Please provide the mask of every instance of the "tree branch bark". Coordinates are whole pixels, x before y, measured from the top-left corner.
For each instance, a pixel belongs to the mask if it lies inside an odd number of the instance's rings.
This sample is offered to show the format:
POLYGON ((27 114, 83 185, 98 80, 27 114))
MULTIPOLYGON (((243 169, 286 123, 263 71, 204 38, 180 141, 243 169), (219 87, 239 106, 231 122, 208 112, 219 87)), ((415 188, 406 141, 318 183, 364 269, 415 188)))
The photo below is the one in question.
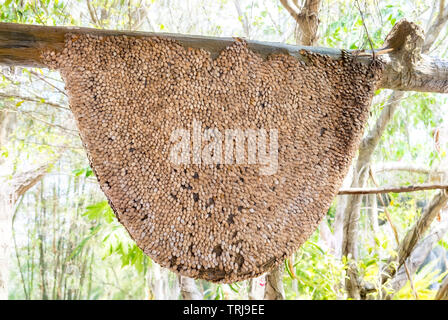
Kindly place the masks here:
POLYGON ((448 300, 448 277, 445 277, 445 278, 442 283, 441 286, 438 291, 435 297, 435 300, 448 300))
MULTIPOLYGON (((4 23, 0 23, 0 64, 36 67, 45 67, 42 62, 41 55, 43 50, 51 49, 57 51, 63 50, 64 44, 64 38, 66 33, 85 34, 92 34, 104 36, 113 35, 124 35, 140 37, 159 36, 175 40, 185 47, 200 48, 210 52, 212 58, 216 58, 223 49, 236 40, 232 38, 220 38, 172 34, 120 31, 72 27, 54 27, 4 23)), ((410 52, 407 47, 412 42, 400 41, 389 41, 388 45, 395 50, 381 56, 385 67, 384 74, 380 83, 382 88, 410 91, 419 91, 448 93, 448 61, 420 54, 415 49, 411 52, 419 58, 408 60, 410 52)), ((269 55, 278 53, 289 54, 303 61, 301 50, 308 50, 316 53, 329 55, 335 59, 341 59, 342 50, 329 48, 298 46, 276 43, 263 42, 247 40, 248 48, 265 58, 269 55)), ((412 39, 420 37, 424 33, 414 24, 403 20, 397 23, 401 31, 397 33, 396 38, 404 37, 412 39)), ((353 53, 360 62, 371 63, 373 57, 368 54, 359 55, 354 51, 348 51, 353 53)))
POLYGON ((198 287, 197 287, 194 279, 188 277, 180 276, 179 277, 180 289, 183 300, 203 300, 203 296, 202 292, 199 291, 198 287))
POLYGON ((300 33, 297 42, 303 45, 308 46, 313 46, 317 42, 318 38, 318 34, 317 34, 319 22, 318 15, 319 7, 320 9, 321 0, 305 0, 303 7, 299 8, 296 1, 290 0, 280 0, 281 3, 294 19, 297 23, 300 33))
POLYGON ((445 24, 446 20, 448 20, 448 6, 444 7, 445 1, 443 0, 439 0, 439 10, 438 14, 434 23, 432 23, 426 33, 426 42, 423 47, 423 52, 428 52, 430 49, 432 45, 436 40, 445 24))
POLYGON ((284 264, 276 268, 272 271, 267 274, 265 280, 266 278, 266 286, 264 298, 266 300, 285 300, 285 295, 284 291, 283 282, 284 264))

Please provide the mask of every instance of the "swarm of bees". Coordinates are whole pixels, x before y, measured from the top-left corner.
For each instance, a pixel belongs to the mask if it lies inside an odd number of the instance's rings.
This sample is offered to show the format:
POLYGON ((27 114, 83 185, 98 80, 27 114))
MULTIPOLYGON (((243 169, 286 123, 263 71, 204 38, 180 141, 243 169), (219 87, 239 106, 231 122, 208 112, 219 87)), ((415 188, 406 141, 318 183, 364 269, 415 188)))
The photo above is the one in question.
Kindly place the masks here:
POLYGON ((340 60, 306 51, 302 52, 303 60, 283 54, 276 54, 264 59, 248 49, 245 41, 236 41, 214 59, 203 49, 186 48, 173 40, 157 37, 95 36, 97 35, 67 35, 63 51, 45 51, 42 57, 48 67, 60 70, 65 82, 72 111, 74 115, 93 170, 118 219, 143 251, 157 263, 185 276, 226 283, 256 277, 270 270, 296 251, 310 236, 323 218, 340 186, 358 146, 368 114, 372 96, 382 70, 381 65, 367 65, 357 61, 344 51, 340 60), (278 130, 278 169, 272 174, 260 174, 260 163, 227 163, 217 160, 211 163, 174 163, 169 161, 173 129, 182 128, 190 132, 194 121, 200 121, 204 130, 213 128, 222 133, 229 129, 278 130))

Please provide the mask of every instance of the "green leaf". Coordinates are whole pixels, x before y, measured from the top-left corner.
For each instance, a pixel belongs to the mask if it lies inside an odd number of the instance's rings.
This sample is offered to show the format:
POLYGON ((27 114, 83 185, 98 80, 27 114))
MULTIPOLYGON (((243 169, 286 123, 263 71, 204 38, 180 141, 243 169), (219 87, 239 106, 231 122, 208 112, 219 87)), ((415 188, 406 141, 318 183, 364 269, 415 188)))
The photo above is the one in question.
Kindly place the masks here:
POLYGON ((110 208, 109 204, 108 204, 107 200, 105 200, 92 205, 86 207, 86 212, 81 216, 84 216, 91 220, 96 220, 105 217, 108 219, 108 215, 110 215, 110 212, 108 211, 110 208))
POLYGON ((308 243, 317 249, 321 252, 321 254, 325 255, 325 252, 320 246, 313 242, 309 241, 308 242, 308 243))
POLYGON ((9 153, 7 149, 6 148, 3 152, 2 150, 1 156, 5 158, 7 158, 9 155, 9 153))
POLYGON ((91 229, 91 233, 80 242, 76 248, 75 248, 67 259, 68 260, 70 260, 78 255, 82 252, 82 250, 88 241, 99 231, 100 225, 97 225, 97 226, 91 229))
POLYGON ((91 168, 89 166, 87 169, 86 167, 85 173, 85 177, 88 177, 93 175, 93 172, 91 168))
POLYGON ((71 172, 74 174, 76 175, 74 176, 80 176, 82 174, 84 170, 82 169, 76 169, 71 172))
POLYGON ((237 285, 235 284, 228 284, 231 290, 237 293, 239 293, 239 292, 235 287, 234 289, 234 285, 237 285))

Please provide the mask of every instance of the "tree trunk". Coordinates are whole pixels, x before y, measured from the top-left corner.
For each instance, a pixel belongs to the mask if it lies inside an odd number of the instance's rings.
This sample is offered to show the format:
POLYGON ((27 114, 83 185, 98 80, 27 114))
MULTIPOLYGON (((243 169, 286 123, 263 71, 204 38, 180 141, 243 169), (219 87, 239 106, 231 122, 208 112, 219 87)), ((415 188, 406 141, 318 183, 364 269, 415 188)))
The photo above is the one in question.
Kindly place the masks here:
POLYGON ((284 292, 283 281, 284 265, 282 264, 281 266, 276 268, 270 272, 266 276, 266 283, 265 288, 266 286, 265 292, 264 299, 269 300, 285 300, 285 294, 284 292))
POLYGON ((179 276, 180 289, 183 300, 203 300, 203 295, 198 288, 196 284, 194 279, 187 277, 183 276, 179 276))
POLYGON ((148 272, 147 278, 147 282, 150 292, 150 298, 156 300, 167 300, 169 294, 168 271, 164 268, 162 268, 158 263, 153 263, 151 268, 148 272))
MULTIPOLYGON (((364 187, 367 181, 372 156, 379 142, 382 135, 405 94, 404 90, 415 87, 416 81, 414 74, 421 64, 425 64, 426 55, 421 54, 427 52, 439 34, 429 33, 426 42, 422 29, 413 23, 401 19, 393 28, 385 40, 384 49, 392 49, 395 53, 384 58, 389 61, 384 73, 381 86, 388 82, 388 87, 404 91, 394 91, 391 95, 388 102, 384 107, 375 125, 362 141, 359 149, 359 153, 355 167, 351 187, 364 187)), ((344 215, 343 255, 347 256, 356 257, 356 244, 358 237, 358 224, 360 216, 360 208, 362 197, 358 195, 352 195, 348 197, 344 215)), ((347 273, 348 277, 346 281, 348 296, 358 300, 364 295, 365 289, 361 283, 355 263, 350 263, 347 273)), ((439 78, 439 72, 435 76, 436 81, 429 86, 439 86, 447 82, 448 77, 439 78)), ((435 23, 445 24, 447 19, 443 16, 439 16, 435 23)), ((447 70, 447 66, 443 66, 442 70, 447 70)), ((431 32, 439 30, 430 28, 431 32)), ((422 79, 428 77, 427 73, 422 79)))
POLYGON ((264 290, 263 283, 265 282, 265 278, 266 277, 262 276, 257 278, 253 278, 249 280, 249 289, 248 296, 249 300, 262 300, 264 295, 264 290))
POLYGON ((439 289, 435 297, 435 300, 448 300, 448 275, 443 281, 440 288, 439 289))
POLYGON ((318 13, 320 8, 321 0, 305 0, 302 8, 299 8, 297 1, 291 0, 279 0, 285 8, 295 20, 297 22, 297 26, 299 30, 298 34, 296 38, 296 42, 306 46, 313 46, 317 42, 318 36, 317 34, 319 22, 318 13))

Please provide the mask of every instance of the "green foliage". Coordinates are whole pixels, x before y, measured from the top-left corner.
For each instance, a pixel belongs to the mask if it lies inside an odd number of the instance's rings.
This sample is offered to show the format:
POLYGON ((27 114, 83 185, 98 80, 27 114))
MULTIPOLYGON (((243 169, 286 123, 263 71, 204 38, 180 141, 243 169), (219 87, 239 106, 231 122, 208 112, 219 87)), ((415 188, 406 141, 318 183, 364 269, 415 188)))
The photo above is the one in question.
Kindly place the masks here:
MULTIPOLYGON (((440 283, 444 277, 448 275, 448 271, 439 274, 439 270, 434 270, 434 262, 427 265, 419 272, 413 277, 413 284, 416 291, 420 300, 433 300, 438 290, 430 289, 430 285, 434 283, 440 283)), ((409 280, 406 284, 398 293, 395 294, 394 299, 397 300, 414 300, 415 298, 414 292, 412 291, 409 280)))
MULTIPOLYGON (((345 265, 339 261, 329 252, 316 243, 318 239, 318 232, 316 232, 311 239, 307 241, 291 259, 293 269, 286 273, 284 281, 287 299, 336 299, 344 294, 342 293, 340 282, 344 275, 345 265), (294 279, 292 270, 296 276, 294 279)), ((290 269, 290 264, 288 264, 287 270, 290 269)))
POLYGON ((72 172, 76 175, 74 176, 79 176, 84 175, 82 176, 88 177, 93 175, 93 171, 92 170, 89 165, 89 167, 82 168, 73 170, 72 172))
MULTIPOLYGON (((0 111, 14 114, 15 128, 8 136, 8 142, 0 145, 0 161, 3 178, 11 178, 15 174, 52 159, 61 152, 61 146, 67 147, 62 160, 40 186, 30 190, 18 207, 15 220, 16 244, 10 297, 16 299, 40 299, 45 297, 59 299, 126 299, 147 297, 147 282, 155 265, 138 247, 118 221, 108 203, 101 194, 75 129, 75 121, 67 108, 67 97, 55 88, 63 89, 63 83, 57 73, 39 69, 21 68, 4 68, 0 77, 0 91, 12 96, 0 99, 0 111), (42 82, 36 74, 54 85, 42 82)), ((72 25, 88 27, 197 34, 216 36, 243 36, 256 40, 295 43, 295 22, 277 0, 241 1, 241 16, 236 10, 234 1, 100 0, 91 0, 89 9, 86 1, 41 0, 37 1, 5 0, 0 5, 0 22, 52 25, 72 25)), ((418 93, 407 93, 386 129, 372 159, 373 163, 395 162, 419 164, 434 168, 445 163, 448 146, 447 141, 442 141, 436 149, 434 133, 445 126, 447 98, 441 95, 418 93)), ((421 1, 359 1, 364 13, 364 22, 352 1, 332 0, 323 3, 319 18, 319 46, 355 49, 371 49, 363 24, 365 23, 374 47, 380 48, 385 37, 394 24, 404 17, 425 26, 432 4, 421 1)), ((285 261, 284 285, 287 299, 345 299, 344 283, 348 257, 336 258, 317 232, 290 258, 285 261)), ((378 285, 381 269, 389 257, 396 257, 396 241, 392 235, 381 204, 377 200, 378 230, 374 234, 369 216, 374 205, 364 199, 361 210, 357 266, 363 280, 378 285)), ((420 204, 429 200, 435 192, 420 192, 411 194, 390 194, 390 203, 387 208, 401 238, 422 213, 420 204)), ((245 281, 228 285, 219 285, 197 280, 207 299, 246 299, 249 283, 245 281)), ((429 175, 404 172, 385 172, 376 174, 380 185, 404 185, 428 182, 429 175)), ((421 299, 434 297, 434 290, 428 289, 430 285, 443 277, 427 266, 414 276, 413 280, 421 299)), ((377 90, 366 132, 374 128, 378 117, 389 102, 389 90, 377 90)), ((330 229, 334 231, 338 198, 328 211, 327 219, 330 229)), ((409 283, 395 295, 394 299, 414 299, 409 283)), ((438 39, 437 55, 446 56, 446 33, 438 39)), ((447 238, 437 244, 448 250, 447 238)), ((176 282, 176 275, 169 274, 170 283, 176 282)))
POLYGON ((11 0, 6 0, 0 7, 0 19, 2 22, 23 23, 51 25, 61 24, 62 25, 72 24, 76 22, 67 10, 67 2, 65 1, 53 0, 55 1, 47 0, 33 1, 11 0))
MULTIPOLYGON (((86 207, 86 211, 83 216, 96 223, 96 226, 92 228, 88 236, 81 241, 80 246, 84 246, 87 242, 97 236, 101 239, 101 242, 104 249, 103 259, 106 259, 114 255, 120 256, 122 267, 129 266, 133 266, 140 274, 144 275, 146 272, 146 268, 149 263, 149 259, 129 236, 117 219, 107 201, 102 201, 86 207)), ((78 250, 78 246, 72 254, 74 254, 78 250)))

